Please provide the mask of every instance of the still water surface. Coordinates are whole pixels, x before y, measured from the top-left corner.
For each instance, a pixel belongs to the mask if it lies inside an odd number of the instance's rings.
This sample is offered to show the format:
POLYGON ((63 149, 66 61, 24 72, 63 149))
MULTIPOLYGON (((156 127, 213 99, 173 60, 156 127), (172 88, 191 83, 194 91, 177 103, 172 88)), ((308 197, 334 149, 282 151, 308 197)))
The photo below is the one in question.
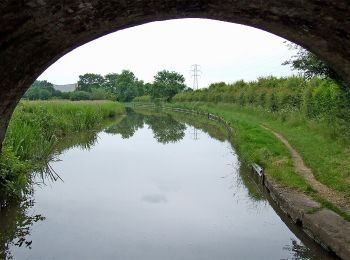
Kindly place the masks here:
POLYGON ((289 223, 285 224, 270 205, 266 196, 251 179, 250 174, 241 170, 239 159, 229 142, 224 129, 212 122, 200 122, 192 117, 183 115, 178 118, 167 114, 140 114, 129 112, 129 115, 88 141, 64 150, 59 156, 60 160, 51 163, 52 167, 63 179, 55 181, 45 180, 45 184, 35 185, 24 210, 26 225, 20 236, 12 241, 7 241, 7 258, 19 259, 219 259, 332 259, 325 252, 298 233, 298 229, 289 223))

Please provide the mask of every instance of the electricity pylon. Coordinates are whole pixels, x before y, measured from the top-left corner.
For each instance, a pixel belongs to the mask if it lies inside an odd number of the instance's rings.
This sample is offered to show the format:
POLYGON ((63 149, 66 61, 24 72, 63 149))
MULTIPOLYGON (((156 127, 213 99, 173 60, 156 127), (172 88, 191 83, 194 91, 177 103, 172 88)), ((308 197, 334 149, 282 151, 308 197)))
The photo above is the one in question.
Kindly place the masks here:
POLYGON ((199 78, 201 73, 200 66, 201 65, 195 64, 191 66, 191 70, 193 79, 193 90, 197 90, 198 88, 198 78, 199 78))

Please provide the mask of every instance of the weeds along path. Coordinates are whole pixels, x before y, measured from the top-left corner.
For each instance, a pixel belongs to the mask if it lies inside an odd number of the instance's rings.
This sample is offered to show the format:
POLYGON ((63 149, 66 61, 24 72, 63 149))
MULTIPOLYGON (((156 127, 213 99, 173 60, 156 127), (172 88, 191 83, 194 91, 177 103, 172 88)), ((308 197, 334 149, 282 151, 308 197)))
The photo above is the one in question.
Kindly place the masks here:
POLYGON ((350 215, 350 207, 348 200, 340 193, 329 188, 315 179, 311 169, 306 166, 301 156, 289 143, 282 135, 276 132, 264 125, 260 125, 265 129, 269 131, 275 135, 282 143, 284 143, 290 152, 291 153, 293 162, 296 172, 300 175, 310 184, 313 189, 317 191, 320 196, 326 199, 332 203, 340 209, 350 215))

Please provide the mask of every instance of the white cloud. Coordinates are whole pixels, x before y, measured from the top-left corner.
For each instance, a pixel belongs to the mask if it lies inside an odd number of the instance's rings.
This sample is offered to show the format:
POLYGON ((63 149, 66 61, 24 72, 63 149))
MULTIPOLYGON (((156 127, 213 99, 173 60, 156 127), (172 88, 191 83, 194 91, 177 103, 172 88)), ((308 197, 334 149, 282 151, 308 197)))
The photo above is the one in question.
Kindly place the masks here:
POLYGON ((119 72, 124 69, 128 69, 134 72, 138 78, 151 83, 156 72, 165 69, 172 70, 182 73, 185 77, 190 87, 192 83, 190 73, 191 64, 201 64, 202 74, 199 83, 201 88, 213 82, 223 81, 230 82, 241 79, 253 80, 260 76, 274 75, 279 76, 284 76, 293 74, 289 68, 280 64, 292 55, 284 43, 285 40, 272 34, 250 27, 241 25, 217 21, 201 19, 181 19, 151 23, 115 32, 90 42, 68 53, 47 69, 39 78, 58 84, 72 83, 78 81, 78 76, 87 72, 98 73, 104 75, 111 72, 119 72))

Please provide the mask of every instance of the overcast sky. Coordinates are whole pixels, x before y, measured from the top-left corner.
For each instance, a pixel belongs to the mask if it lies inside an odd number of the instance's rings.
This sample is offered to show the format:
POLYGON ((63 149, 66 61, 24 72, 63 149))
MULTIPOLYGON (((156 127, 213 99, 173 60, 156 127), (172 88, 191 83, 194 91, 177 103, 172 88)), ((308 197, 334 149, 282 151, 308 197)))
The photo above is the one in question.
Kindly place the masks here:
POLYGON ((133 71, 138 78, 147 82, 152 82, 155 74, 159 71, 165 69, 178 72, 184 75, 188 86, 192 86, 192 82, 190 70, 192 64, 200 64, 202 73, 198 86, 205 87, 211 83, 220 81, 231 82, 241 79, 249 81, 261 76, 273 75, 278 76, 285 76, 293 74, 289 67, 280 65, 293 54, 287 47, 284 39, 263 31, 254 28, 236 24, 203 19, 182 19, 151 23, 115 32, 90 42, 76 49, 64 56, 45 71, 38 79, 47 80, 55 84, 65 84, 77 82, 79 75, 89 72, 103 75, 113 72, 120 73, 124 68, 133 71))

